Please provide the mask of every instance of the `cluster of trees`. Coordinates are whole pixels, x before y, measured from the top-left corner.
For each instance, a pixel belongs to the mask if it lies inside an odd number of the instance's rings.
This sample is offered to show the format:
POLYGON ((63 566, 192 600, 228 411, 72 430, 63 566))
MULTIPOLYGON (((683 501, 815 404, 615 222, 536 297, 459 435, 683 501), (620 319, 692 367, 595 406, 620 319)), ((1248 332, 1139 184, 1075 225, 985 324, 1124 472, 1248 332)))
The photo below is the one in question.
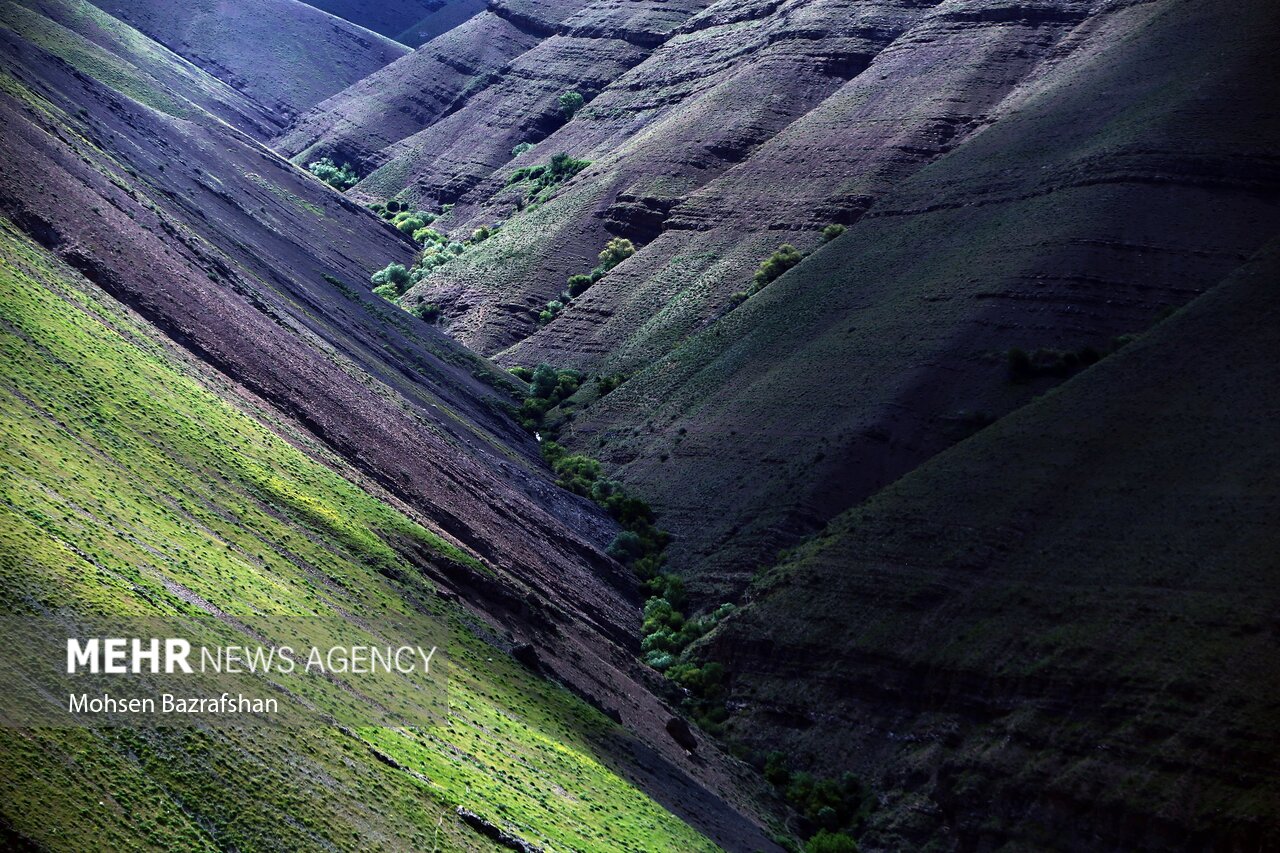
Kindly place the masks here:
MULTIPOLYGON (((398 263, 392 263, 371 275, 374 294, 397 304, 410 287, 423 279, 432 271, 464 253, 469 248, 486 240, 497 230, 497 226, 480 226, 473 231, 470 238, 464 242, 453 240, 430 226, 439 218, 437 214, 413 209, 405 203, 393 199, 383 204, 375 204, 371 208, 384 219, 423 246, 411 268, 398 263)), ((421 303, 411 307, 401 306, 417 317, 434 323, 443 314, 436 303, 421 303)))
POLYGON ((1040 348, 1031 354, 1020 348, 1013 348, 1006 353, 1009 380, 1016 383, 1026 383, 1041 377, 1066 378, 1083 369, 1092 365, 1131 342, 1134 336, 1125 335, 1114 338, 1109 349, 1103 351, 1087 346, 1075 351, 1064 351, 1040 348))
POLYGON ((805 847, 806 853, 856 853, 858 847, 851 834, 861 827, 874 804, 872 793, 854 774, 846 773, 837 779, 816 777, 808 772, 791 772, 787 767, 785 753, 774 751, 765 758, 762 772, 765 778, 804 819, 809 838, 805 847))
POLYGON ((336 164, 332 159, 325 157, 309 164, 308 169, 314 176, 340 191, 344 191, 354 186, 360 180, 349 163, 336 164))

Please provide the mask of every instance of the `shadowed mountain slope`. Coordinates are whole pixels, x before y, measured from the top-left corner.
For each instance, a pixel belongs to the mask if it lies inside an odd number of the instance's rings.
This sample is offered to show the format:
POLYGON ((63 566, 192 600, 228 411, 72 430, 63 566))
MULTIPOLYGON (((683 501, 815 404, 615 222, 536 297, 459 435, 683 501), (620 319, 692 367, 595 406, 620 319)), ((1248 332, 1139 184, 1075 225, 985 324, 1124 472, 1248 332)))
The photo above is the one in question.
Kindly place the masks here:
MULTIPOLYGON (((509 774, 516 788, 474 803, 490 819, 563 845, 610 850, 639 844, 709 846, 658 805, 725 847, 773 847, 761 832, 751 782, 741 767, 709 749, 693 764, 663 728, 670 713, 647 686, 650 675, 633 659, 639 614, 633 579, 601 551, 618 529, 597 507, 554 486, 532 440, 506 414, 520 390, 509 377, 421 321, 369 294, 368 271, 412 255, 412 245, 377 218, 186 100, 166 112, 127 97, 132 78, 102 81, 6 28, 0 28, 0 124, 8 156, 0 169, 0 213, 37 245, 5 230, 10 288, 12 363, 55 364, 88 352, 86 340, 109 341, 98 353, 128 390, 93 383, 88 367, 42 389, 40 375, 4 390, 17 425, 70 417, 75 429, 13 433, 22 458, 91 455, 94 475, 120 484, 119 500, 144 512, 151 528, 138 542, 117 528, 124 506, 105 507, 82 525, 45 527, 58 548, 123 538, 154 557, 164 609, 190 598, 230 613, 241 600, 216 567, 167 575, 180 549, 208 550, 201 524, 235 539, 258 583, 281 589, 288 606, 307 608, 294 586, 338 573, 342 589, 377 589, 378 606, 424 597, 465 628, 466 677, 489 714, 574 719, 578 734, 530 732, 530 743, 569 743, 624 799, 651 792, 610 829, 582 838, 586 818, 556 809, 500 815, 498 807, 578 784, 558 771, 509 774), (220 449, 254 447, 252 456, 194 457, 200 441, 187 430, 193 405, 209 423, 201 441, 220 449), (544 683, 506 662, 508 651, 518 642, 534 643, 544 683), (172 514, 161 497, 166 482, 205 507, 172 514), (104 458, 79 425, 102 421, 114 435, 104 458), (104 398, 151 400, 139 422, 104 398), (541 695, 531 710, 510 705, 525 695, 541 695), (169 460, 149 474, 134 452, 139 459, 169 460), (263 516, 296 526, 277 532, 263 516), (201 388, 174 377, 172 362, 201 388), (150 378, 175 392, 148 391, 150 378), (587 705, 626 722, 621 728, 587 705)), ((466 790, 484 791, 497 740, 463 760, 482 776, 451 769, 468 735, 360 748, 357 774, 308 804, 310 828, 268 821, 268 807, 239 818, 201 791, 214 781, 198 773, 158 796, 162 814, 184 809, 194 833, 247 832, 252 846, 359 848, 365 829, 390 848, 408 831, 419 849, 443 806, 468 805, 466 790), (369 770, 397 770, 398 799, 344 814, 369 770), (431 754, 439 775, 426 782, 435 799, 408 809, 403 801, 420 784, 403 767, 431 754), (330 834, 354 822, 358 831, 337 841, 330 834)), ((104 774, 122 773, 135 794, 157 770, 111 764, 176 750, 164 767, 201 766, 200 751, 287 754, 277 742, 239 746, 214 736, 211 746, 169 741, 96 745, 90 752, 104 774)), ((60 784, 34 761, 42 749, 18 738, 6 753, 16 784, 5 789, 4 823, 55 847, 58 843, 23 804, 26 790, 57 790, 60 784)), ((84 498, 50 466, 25 467, 12 487, 57 507, 76 507, 84 498)), ((20 534, 8 542, 4 562, 23 584, 44 584, 56 560, 34 567, 19 560, 20 534)), ((74 823, 83 836, 121 837, 127 812, 74 823)), ((296 791, 315 770, 266 763, 281 791, 296 791)), ((140 564, 123 551, 97 555, 131 577, 140 564)), ((91 575, 65 602, 75 608, 99 595, 91 575)), ((72 786, 49 806, 74 810, 86 787, 72 786)), ((341 733, 333 732, 324 748, 343 766, 341 733)), ((459 726, 506 729, 493 719, 470 718, 459 726)), ((359 602, 343 599, 332 613, 358 613, 359 602)), ((254 760, 228 778, 254 778, 254 760)), ((43 504, 23 524, 51 516, 43 504)), ((147 609, 127 594, 113 601, 147 609)), ((42 748, 79 750, 71 741, 42 748)))
MULTIPOLYGON (((325 155, 353 163, 366 176, 389 159, 388 149, 440 121, 506 78, 511 63, 539 44, 566 17, 585 5, 585 0, 563 0, 545 5, 516 2, 493 3, 487 10, 305 113, 273 145, 281 152, 304 164, 325 155)), ((554 92, 549 103, 538 104, 539 109, 554 108, 554 92)), ((399 171, 407 174, 415 164, 402 164, 399 171)), ((403 188, 403 183, 390 189, 391 195, 403 188)), ((384 173, 383 181, 391 181, 393 177, 384 173)), ((526 112, 526 104, 516 108, 526 112)))
POLYGON ((406 46, 295 0, 238 0, 234 3, 197 0, 176 3, 169 0, 97 0, 96 6, 137 29, 260 104, 283 128, 295 115, 406 53, 406 46))
POLYGON ((778 749, 828 774, 850 769, 877 779, 888 796, 862 849, 908 849, 943 826, 957 849, 1152 850, 1268 850, 1280 843, 1280 644, 1280 527, 1280 457, 1273 433, 1280 392, 1274 364, 1280 349, 1280 241, 1233 276, 1118 353, 928 463, 834 522, 757 582, 752 603, 722 625, 703 651, 732 669, 733 734, 764 751, 778 749))
POLYGON ((485 8, 484 0, 393 0, 389 3, 378 0, 311 0, 308 4, 410 46, 417 46, 454 27, 485 8))
MULTIPOLYGON (((507 363, 564 363, 632 377, 601 401, 582 399, 564 440, 609 462, 657 506, 676 539, 671 554, 718 598, 742 588, 755 565, 980 426, 1014 409, 1054 380, 1010 383, 1006 355, 1011 349, 1106 352, 1115 336, 1136 332, 1221 279, 1280 228, 1280 138, 1272 87, 1253 83, 1280 79, 1265 33, 1279 13, 1269 4, 1244 5, 1227 17, 1205 2, 1134 6, 1085 33, 1009 97, 999 119, 953 151, 896 183, 845 233, 736 308, 728 297, 748 283, 700 271, 724 262, 729 245, 758 245, 759 258, 784 237, 778 232, 738 235, 731 227, 667 232, 598 283, 541 332, 502 356, 507 363), (665 244, 675 254, 656 269, 646 259, 665 244)), ((830 99, 760 150, 767 150, 829 107, 830 99)), ((533 216, 549 216, 576 193, 572 185, 533 216)), ((771 182, 786 199, 800 180, 771 182)), ((753 169, 762 152, 737 169, 753 169)), ((786 163, 781 150, 766 162, 786 163)))

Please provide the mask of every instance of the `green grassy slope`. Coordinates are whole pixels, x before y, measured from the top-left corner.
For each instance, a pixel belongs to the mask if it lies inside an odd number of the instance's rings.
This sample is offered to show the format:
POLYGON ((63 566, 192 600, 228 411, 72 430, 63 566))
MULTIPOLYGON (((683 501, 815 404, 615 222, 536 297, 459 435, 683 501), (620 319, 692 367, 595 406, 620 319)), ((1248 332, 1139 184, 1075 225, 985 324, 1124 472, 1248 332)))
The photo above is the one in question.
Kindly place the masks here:
POLYGON ((1126 349, 934 459, 835 522, 755 583, 756 601, 724 624, 706 651, 733 670, 734 734, 761 749, 781 749, 828 774, 847 769, 879 777, 887 805, 865 847, 896 849, 945 825, 964 850, 1010 838, 1036 849, 1272 849, 1280 840, 1280 647, 1276 642, 1280 604, 1280 451, 1274 439, 1280 391, 1274 366, 1280 347, 1280 242, 1126 349))
POLYGON ((9 613, 64 607, 76 612, 196 614, 198 600, 234 616, 305 614, 319 623, 340 628, 352 615, 419 611, 455 624, 448 720, 442 727, 418 730, 260 732, 0 731, 0 814, 8 832, 54 850, 117 849, 490 849, 456 820, 451 807, 461 804, 531 841, 558 849, 651 851, 713 849, 708 843, 605 767, 592 751, 614 724, 564 691, 533 676, 470 635, 461 611, 433 596, 414 559, 469 561, 473 559, 339 475, 268 430, 268 415, 238 409, 211 375, 184 363, 155 332, 5 224, 0 229, 0 350, 6 369, 0 384, 0 594, 9 613), (394 547, 407 536, 422 545, 411 558, 394 547), (374 748, 401 765, 397 770, 375 756, 374 748))

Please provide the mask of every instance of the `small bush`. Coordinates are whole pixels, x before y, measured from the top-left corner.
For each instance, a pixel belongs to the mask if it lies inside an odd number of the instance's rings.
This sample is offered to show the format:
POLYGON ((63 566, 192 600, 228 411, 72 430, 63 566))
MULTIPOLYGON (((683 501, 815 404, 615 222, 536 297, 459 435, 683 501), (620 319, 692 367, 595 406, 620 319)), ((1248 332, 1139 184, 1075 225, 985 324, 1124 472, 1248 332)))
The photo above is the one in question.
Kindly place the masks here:
POLYGON ((858 853, 858 848, 854 839, 842 833, 833 833, 824 829, 815 834, 805 845, 805 853, 858 853))
POLYGON ((471 236, 471 242, 474 244, 478 244, 483 242, 489 238, 492 234, 492 230, 487 226, 482 225, 474 230, 471 236))
POLYGON ((339 166, 326 156, 309 164, 308 169, 313 175, 322 181, 340 191, 344 191, 352 187, 358 182, 359 178, 349 164, 344 163, 339 166))
POLYGON ((600 267, 604 272, 608 272, 625 260, 636 253, 636 249, 631 240, 624 238, 612 238, 599 254, 600 267))
POLYGON ((410 311, 416 317, 430 323, 434 323, 438 321, 442 315, 442 311, 438 304, 434 303, 419 303, 411 308, 410 311))
POLYGON ((829 242, 835 239, 845 233, 847 229, 843 224, 833 223, 826 226, 822 232, 822 237, 824 242, 829 242))
POLYGON ((782 244, 777 251, 761 263, 754 276, 751 293, 757 292, 798 264, 805 256, 790 244, 782 244))
POLYGON ((566 120, 570 120, 581 109, 585 102, 584 98, 580 93, 571 90, 565 92, 558 96, 557 101, 559 109, 562 115, 566 120))
POLYGON ((605 552, 612 558, 625 565, 629 566, 642 556, 644 552, 644 544, 640 536, 632 531, 624 530, 617 535, 605 552))
POLYGON ((589 275, 581 274, 576 274, 569 277, 567 281, 567 292, 572 297, 576 297, 584 293, 594 283, 589 275))
POLYGON ((526 141, 522 141, 512 148, 511 153, 512 159, 517 158, 533 148, 534 144, 526 141))
POLYGON ((623 374, 611 374, 613 375, 601 376, 596 379, 597 393, 601 396, 606 395, 621 385, 627 377, 623 374))

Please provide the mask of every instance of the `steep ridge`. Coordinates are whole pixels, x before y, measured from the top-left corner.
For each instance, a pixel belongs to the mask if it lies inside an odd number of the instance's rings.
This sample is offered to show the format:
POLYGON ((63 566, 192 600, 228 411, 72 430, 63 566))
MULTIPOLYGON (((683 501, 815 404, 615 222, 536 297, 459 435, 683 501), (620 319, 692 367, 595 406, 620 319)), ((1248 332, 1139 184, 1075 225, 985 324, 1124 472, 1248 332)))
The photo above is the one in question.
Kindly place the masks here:
MULTIPOLYGON (((621 17, 616 4, 595 3, 564 24, 570 39, 610 32, 641 44, 661 43, 643 63, 614 81, 572 121, 518 159, 515 166, 544 162, 561 150, 593 163, 554 200, 516 217, 522 202, 519 186, 506 190, 507 169, 459 199, 451 218, 461 229, 511 219, 490 246, 435 276, 420 288, 421 299, 440 303, 451 318, 450 333, 485 352, 501 349, 536 331, 537 309, 558 293, 567 275, 593 267, 595 255, 614 233, 644 243, 656 237, 668 213, 683 198, 751 156, 752 152, 859 72, 923 12, 917 4, 882 3, 850 4, 823 1, 776 5, 726 3, 684 6, 684 22, 664 9, 645 18, 621 17)), ((412 185, 408 195, 433 195, 434 183, 412 185)), ((446 161, 446 174, 457 172, 446 161)))
POLYGON ((617 529, 595 506, 552 486, 532 440, 505 415, 516 389, 507 377, 427 325, 367 294, 367 272, 390 260, 408 260, 413 248, 394 229, 190 103, 178 119, 123 96, 9 30, 1 30, 4 75, 0 119, 9 159, 0 171, 0 211, 41 246, 35 267, 70 265, 104 293, 94 299, 118 300, 174 343, 234 401, 261 415, 272 430, 408 517, 456 557, 441 559, 397 539, 405 564, 389 576, 398 583, 420 575, 466 604, 465 624, 504 650, 519 640, 536 643, 543 669, 586 700, 626 721, 628 730, 610 726, 592 735, 590 751, 726 847, 772 847, 758 828, 744 771, 712 751, 692 764, 663 728, 669 713, 650 690, 632 652, 639 617, 632 580, 600 551, 617 529))
POLYGON ((511 61, 537 45, 542 36, 536 29, 524 27, 489 9, 316 106, 302 116, 272 144, 275 148, 301 164, 326 156, 352 163, 365 175, 385 161, 384 149, 422 130, 452 111, 468 97, 490 85, 511 61))
MULTIPOLYGON (((1054 380, 1010 383, 1006 355, 1011 349, 1106 352, 1114 337, 1135 332, 1218 281, 1280 228, 1280 178, 1274 153, 1279 139, 1272 86, 1253 83, 1280 79, 1274 55, 1261 37, 1280 14, 1271 4, 1244 4, 1228 17, 1202 1, 1133 5, 1073 36, 1061 56, 1009 97, 1008 113, 969 141, 893 187, 845 233, 744 303, 686 337, 690 319, 721 304, 726 283, 682 277, 678 265, 639 284, 628 273, 646 254, 640 252, 587 292, 579 304, 602 318, 627 310, 635 337, 598 342, 600 356, 585 363, 602 374, 634 373, 616 392, 576 409, 564 440, 605 460, 653 503, 677 538, 670 553, 716 601, 743 588, 754 566, 985 423, 1017 407, 1054 380)), ((515 350, 511 363, 554 357, 569 348, 515 350)), ((573 308, 541 333, 549 336, 572 318, 573 308)))
POLYGON ((1280 462, 1273 431, 1280 390, 1273 364, 1280 349, 1279 240, 1221 284, 1120 352, 933 460, 843 516, 756 582, 753 602, 721 625, 702 651, 731 669, 732 733, 761 751, 782 750, 797 763, 832 775, 848 769, 874 780, 884 802, 861 841, 863 850, 907 850, 942 831, 943 849, 1166 850, 1269 850, 1280 844, 1280 657, 1278 653, 1280 462))
POLYGON ((484 3, 477 0, 376 0, 311 0, 308 4, 410 46, 418 46, 484 9, 484 3))
POLYGON ((166 112, 186 100, 262 141, 275 132, 274 118, 260 105, 85 0, 25 0, 21 3, 7 2, 0 6, 0 24, 59 56, 87 74, 109 77, 136 98, 166 112))
POLYGON ((283 129, 297 114, 408 52, 405 46, 295 0, 239 0, 234 4, 203 0, 176 3, 169 0, 96 0, 94 5, 135 28, 260 104, 283 129))

